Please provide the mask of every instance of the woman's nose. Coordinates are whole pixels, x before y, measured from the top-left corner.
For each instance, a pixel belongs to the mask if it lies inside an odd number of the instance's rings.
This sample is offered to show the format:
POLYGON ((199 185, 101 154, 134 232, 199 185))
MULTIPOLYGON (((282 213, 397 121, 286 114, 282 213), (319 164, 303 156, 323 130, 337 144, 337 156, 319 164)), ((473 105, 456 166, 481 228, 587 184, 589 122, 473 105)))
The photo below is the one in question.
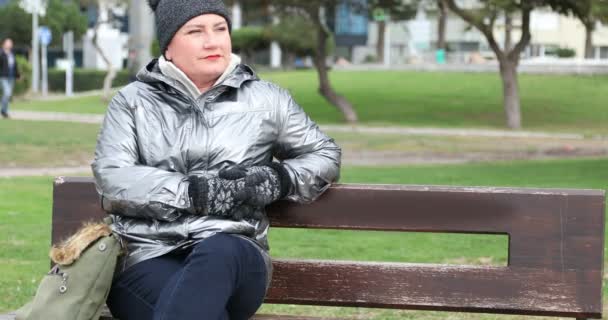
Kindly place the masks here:
POLYGON ((203 42, 203 48, 207 49, 211 49, 216 47, 218 42, 218 38, 213 35, 208 35, 210 36, 204 37, 203 42))

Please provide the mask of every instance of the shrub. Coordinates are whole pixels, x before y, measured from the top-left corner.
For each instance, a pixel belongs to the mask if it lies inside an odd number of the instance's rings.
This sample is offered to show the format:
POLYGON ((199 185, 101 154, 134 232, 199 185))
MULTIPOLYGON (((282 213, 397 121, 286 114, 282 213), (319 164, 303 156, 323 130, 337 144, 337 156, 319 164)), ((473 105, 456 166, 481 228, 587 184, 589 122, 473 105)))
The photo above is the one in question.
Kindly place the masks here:
MULTIPOLYGON (((75 69, 73 76, 73 91, 76 92, 103 89, 103 82, 107 72, 103 70, 81 69, 75 69)), ((49 91, 55 91, 60 92, 65 91, 65 71, 57 69, 49 69, 48 78, 49 91)), ((129 83, 129 75, 128 70, 119 70, 111 85, 114 87, 123 86, 129 83)))
POLYGON ((20 74, 21 79, 15 83, 14 92, 15 95, 19 95, 23 94, 27 92, 31 85, 31 66, 28 60, 24 57, 16 55, 16 59, 20 74))
POLYGON ((234 30, 231 36, 232 40, 232 44, 233 48, 236 52, 250 56, 257 50, 265 49, 269 46, 271 41, 268 36, 264 31, 263 27, 244 27, 237 30, 234 30))
MULTIPOLYGON (((270 40, 277 41, 281 48, 287 52, 299 56, 314 56, 317 46, 317 38, 316 27, 312 22, 301 16, 296 15, 289 17, 283 17, 279 24, 269 27, 266 31, 270 40)), ((331 37, 327 40, 326 49, 329 56, 335 50, 335 45, 333 37, 331 37)))
POLYGON ((379 61, 376 56, 372 54, 369 54, 364 57, 363 63, 375 63, 379 61))
POLYGON ((576 56, 576 52, 574 49, 568 48, 559 48, 555 50, 555 54, 560 58, 571 58, 576 56))

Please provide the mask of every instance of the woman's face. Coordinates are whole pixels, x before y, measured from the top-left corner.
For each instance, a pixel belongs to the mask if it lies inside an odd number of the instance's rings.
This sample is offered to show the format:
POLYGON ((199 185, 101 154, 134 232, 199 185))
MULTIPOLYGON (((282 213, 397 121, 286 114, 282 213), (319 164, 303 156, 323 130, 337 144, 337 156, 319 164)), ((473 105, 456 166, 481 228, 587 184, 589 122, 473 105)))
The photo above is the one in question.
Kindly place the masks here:
POLYGON ((230 62, 232 49, 230 36, 227 22, 223 17, 215 14, 204 14, 191 19, 178 30, 168 46, 164 56, 170 60, 192 80, 196 83, 213 81, 222 75, 230 62))

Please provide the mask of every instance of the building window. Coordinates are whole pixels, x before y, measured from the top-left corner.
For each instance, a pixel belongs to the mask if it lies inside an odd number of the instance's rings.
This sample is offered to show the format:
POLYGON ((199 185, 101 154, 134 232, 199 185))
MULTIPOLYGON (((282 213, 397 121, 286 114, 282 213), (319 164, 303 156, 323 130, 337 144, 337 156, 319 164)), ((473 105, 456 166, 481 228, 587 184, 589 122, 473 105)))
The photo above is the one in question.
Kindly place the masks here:
POLYGON ((596 47, 596 53, 597 51, 596 57, 603 60, 608 60, 608 46, 603 46, 599 47, 596 47))
POLYGON ((559 49, 559 45, 545 44, 531 44, 530 43, 529 48, 530 57, 557 57, 557 50, 559 49))

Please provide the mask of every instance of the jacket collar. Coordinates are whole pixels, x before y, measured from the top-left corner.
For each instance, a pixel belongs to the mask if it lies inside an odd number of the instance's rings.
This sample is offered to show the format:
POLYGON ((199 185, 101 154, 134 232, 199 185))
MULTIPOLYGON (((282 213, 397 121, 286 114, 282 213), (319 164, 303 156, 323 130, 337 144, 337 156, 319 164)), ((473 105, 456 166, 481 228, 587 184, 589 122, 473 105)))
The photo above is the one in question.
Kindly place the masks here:
MULTIPOLYGON (((149 62, 147 66, 143 68, 137 73, 136 78, 139 81, 150 84, 161 83, 170 86, 191 97, 191 96, 197 92, 186 88, 186 86, 179 80, 163 73, 159 64, 159 59, 155 58, 149 62)), ((235 88, 240 88, 245 82, 259 80, 259 79, 251 67, 240 63, 233 66, 232 72, 225 72, 216 83, 208 92, 217 87, 224 86, 235 88)))
MULTIPOLYGON (((202 94, 198 88, 190 78, 180 69, 173 63, 165 59, 164 56, 160 56, 158 59, 159 68, 162 74, 167 76, 178 82, 186 93, 187 91, 193 99, 196 99, 202 94)), ((235 69, 241 61, 240 57, 234 54, 232 54, 229 64, 226 69, 220 77, 216 81, 213 86, 215 86, 219 84, 229 76, 235 69)))

